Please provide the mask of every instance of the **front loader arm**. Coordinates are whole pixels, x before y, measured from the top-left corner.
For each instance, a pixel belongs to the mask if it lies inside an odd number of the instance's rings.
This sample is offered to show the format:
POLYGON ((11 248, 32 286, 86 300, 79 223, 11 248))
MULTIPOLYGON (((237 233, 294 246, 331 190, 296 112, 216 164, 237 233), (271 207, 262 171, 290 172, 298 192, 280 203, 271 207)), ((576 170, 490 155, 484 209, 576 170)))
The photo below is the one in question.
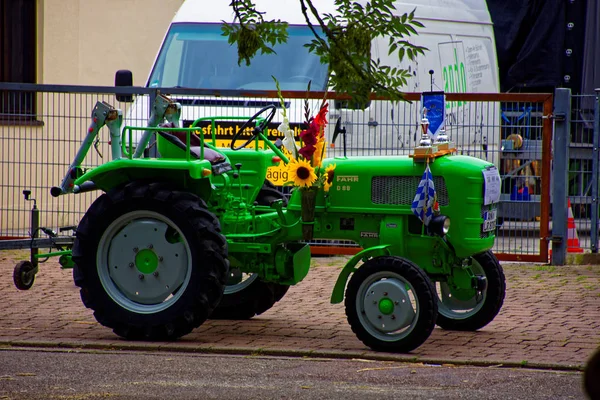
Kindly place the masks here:
POLYGON ((93 144, 101 128, 106 124, 109 128, 112 140, 111 145, 113 159, 120 158, 120 128, 123 118, 122 111, 114 108, 110 104, 98 100, 91 114, 92 121, 87 131, 86 137, 83 141, 60 186, 51 188, 51 195, 54 197, 69 193, 76 193, 82 191, 80 186, 74 183, 82 174, 80 168, 89 150, 93 144))

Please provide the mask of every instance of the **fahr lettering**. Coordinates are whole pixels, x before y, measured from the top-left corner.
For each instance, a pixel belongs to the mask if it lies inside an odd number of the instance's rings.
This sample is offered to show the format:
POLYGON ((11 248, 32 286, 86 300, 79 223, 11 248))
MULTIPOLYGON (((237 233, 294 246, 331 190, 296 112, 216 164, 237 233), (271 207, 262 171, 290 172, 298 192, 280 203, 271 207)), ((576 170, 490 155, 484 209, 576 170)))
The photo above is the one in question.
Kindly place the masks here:
POLYGON ((336 182, 357 182, 359 181, 359 177, 357 176, 337 176, 336 182))

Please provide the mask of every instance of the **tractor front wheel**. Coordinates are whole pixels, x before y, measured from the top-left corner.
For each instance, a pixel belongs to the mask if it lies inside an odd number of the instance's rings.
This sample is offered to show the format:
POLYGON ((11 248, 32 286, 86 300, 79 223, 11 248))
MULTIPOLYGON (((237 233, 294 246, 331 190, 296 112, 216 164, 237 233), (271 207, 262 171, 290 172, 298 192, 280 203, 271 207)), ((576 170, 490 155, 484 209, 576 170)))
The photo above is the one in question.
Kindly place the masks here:
MULTIPOLYGON (((209 318, 213 319, 245 320, 261 314, 274 306, 278 301, 282 299, 289 289, 289 285, 283 285, 271 282, 265 282, 256 274, 249 274, 243 273, 239 268, 230 268, 228 282, 224 292, 223 298, 216 309, 209 318)), ((284 205, 287 205, 287 200, 283 194, 273 185, 266 180, 257 197, 257 201, 259 205, 269 206, 274 200, 282 200, 284 205)))
POLYGON ((226 239, 221 235, 219 222, 207 209, 203 201, 193 194, 169 190, 159 184, 133 183, 100 196, 87 211, 78 228, 73 250, 74 278, 85 306, 94 310, 94 315, 98 322, 113 329, 116 334, 128 339, 159 340, 173 340, 188 333, 205 321, 221 299, 228 272, 226 239))
POLYGON ((392 352, 410 352, 425 342, 434 329, 437 313, 437 306, 434 289, 429 278, 418 266, 403 258, 391 256, 375 257, 366 262, 353 274, 346 291, 345 307, 348 321, 353 331, 362 342, 374 350, 392 352))
POLYGON ((209 318, 214 319, 245 320, 261 314, 271 308, 287 293, 289 286, 264 281, 258 277, 258 274, 247 274, 243 273, 238 269, 231 269, 230 274, 230 280, 225 289, 223 298, 213 313, 209 318))

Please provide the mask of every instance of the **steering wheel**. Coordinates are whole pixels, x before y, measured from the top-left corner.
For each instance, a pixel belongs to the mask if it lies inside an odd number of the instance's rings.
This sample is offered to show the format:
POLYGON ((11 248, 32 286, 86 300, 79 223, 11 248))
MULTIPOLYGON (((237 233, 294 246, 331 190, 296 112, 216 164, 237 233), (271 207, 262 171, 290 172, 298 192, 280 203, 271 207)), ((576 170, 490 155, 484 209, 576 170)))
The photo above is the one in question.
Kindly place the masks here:
POLYGON ((276 107, 274 105, 270 105, 265 107, 260 110, 244 123, 234 136, 231 142, 231 146, 230 146, 232 150, 239 150, 249 145, 268 125, 274 117, 276 111, 276 107), (253 128, 251 137, 243 144, 241 146, 235 147, 235 143, 243 133, 247 127, 255 121, 259 116, 268 111, 270 112, 265 119, 257 126, 253 128))

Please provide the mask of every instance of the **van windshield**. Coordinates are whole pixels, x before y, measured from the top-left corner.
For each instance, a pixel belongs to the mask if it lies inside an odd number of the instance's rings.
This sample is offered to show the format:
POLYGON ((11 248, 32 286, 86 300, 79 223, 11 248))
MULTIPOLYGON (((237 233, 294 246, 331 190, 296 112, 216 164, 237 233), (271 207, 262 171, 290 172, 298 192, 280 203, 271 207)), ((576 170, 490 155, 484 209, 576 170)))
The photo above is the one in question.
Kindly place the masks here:
POLYGON ((244 61, 238 66, 237 46, 228 45, 227 37, 222 36, 221 24, 197 23, 172 24, 148 82, 149 87, 180 87, 210 89, 276 90, 272 76, 276 77, 280 84, 282 90, 305 90, 310 80, 312 90, 325 90, 327 73, 327 66, 320 63, 318 56, 310 53, 303 45, 314 37, 307 26, 288 26, 288 42, 277 45, 273 48, 277 54, 257 54, 251 61, 251 65, 246 66, 244 61))

